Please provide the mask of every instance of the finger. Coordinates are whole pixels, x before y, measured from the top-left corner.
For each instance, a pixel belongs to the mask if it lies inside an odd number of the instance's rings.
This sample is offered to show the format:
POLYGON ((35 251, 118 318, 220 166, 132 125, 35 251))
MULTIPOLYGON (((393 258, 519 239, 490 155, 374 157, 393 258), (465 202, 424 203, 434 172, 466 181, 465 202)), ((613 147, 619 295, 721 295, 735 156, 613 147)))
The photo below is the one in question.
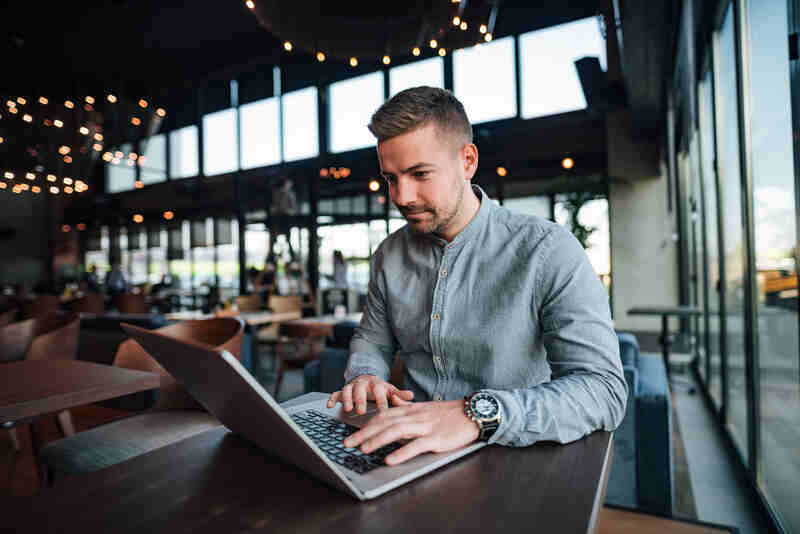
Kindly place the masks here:
POLYGON ((414 395, 413 391, 409 390, 396 390, 396 393, 404 400, 409 401, 413 400, 414 396, 414 395))
POLYGON ((402 439, 413 439, 427 434, 430 430, 429 426, 419 423, 407 422, 405 423, 395 424, 378 433, 361 443, 361 450, 365 453, 370 453, 384 446, 402 439))
POLYGON ((342 389, 342 401, 343 407, 346 412, 352 411, 353 407, 352 392, 354 384, 350 383, 345 385, 342 389))
POLYGON ((388 409, 388 403, 387 398, 390 392, 388 387, 384 384, 378 383, 373 386, 373 392, 378 411, 382 412, 388 409))
POLYGON ((413 404, 411 402, 404 399, 396 393, 391 396, 391 399, 394 406, 400 406, 409 405, 413 404))
POLYGON ((366 409, 368 390, 371 386, 365 381, 356 381, 353 387, 353 401, 356 407, 356 413, 361 414, 366 414, 366 409))
POLYGON ((434 450, 434 446, 435 440, 428 436, 424 436, 416 439, 395 451, 386 457, 386 461, 387 465, 396 465, 407 461, 417 456, 426 452, 430 452, 434 450))
POLYGON ((327 407, 330 408, 334 407, 338 402, 340 402, 341 395, 341 391, 335 391, 329 398, 327 402, 327 407))
POLYGON ((345 439, 343 444, 347 447, 357 447, 366 440, 383 431, 390 426, 407 422, 417 422, 409 419, 403 421, 407 413, 407 408, 390 408, 376 415, 362 428, 345 439))

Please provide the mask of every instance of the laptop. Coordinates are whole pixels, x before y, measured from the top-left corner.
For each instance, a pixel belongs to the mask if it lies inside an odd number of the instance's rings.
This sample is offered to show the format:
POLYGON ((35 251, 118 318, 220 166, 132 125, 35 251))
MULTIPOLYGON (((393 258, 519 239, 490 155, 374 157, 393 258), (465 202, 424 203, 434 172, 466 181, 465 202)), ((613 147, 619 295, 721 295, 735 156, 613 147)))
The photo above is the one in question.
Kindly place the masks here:
POLYGON ((375 412, 373 404, 365 415, 347 414, 338 403, 335 408, 327 408, 327 398, 284 408, 264 389, 233 355, 226 351, 217 351, 198 343, 181 340, 121 322, 122 328, 189 391, 191 395, 232 432, 305 471, 319 480, 360 500, 372 499, 485 446, 486 442, 476 442, 462 448, 443 453, 426 453, 399 465, 389 466, 384 463, 385 456, 403 445, 396 442, 370 454, 365 454, 356 448, 344 448, 343 438, 366 424, 375 412))

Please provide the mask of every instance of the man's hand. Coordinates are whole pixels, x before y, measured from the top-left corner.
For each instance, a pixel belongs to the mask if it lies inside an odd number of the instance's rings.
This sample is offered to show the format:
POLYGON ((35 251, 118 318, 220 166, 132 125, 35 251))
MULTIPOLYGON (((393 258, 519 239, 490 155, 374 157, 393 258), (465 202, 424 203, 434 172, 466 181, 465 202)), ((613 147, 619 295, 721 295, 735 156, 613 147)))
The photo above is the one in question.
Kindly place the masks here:
POLYGON ((377 414, 361 429, 344 440, 345 447, 356 447, 360 445, 363 453, 370 453, 390 443, 403 439, 410 439, 410 442, 386 457, 386 464, 391 465, 399 464, 426 452, 446 452, 470 444, 479 437, 479 426, 465 415, 463 400, 417 403, 391 408, 377 414))
POLYGON ((388 409, 388 404, 390 400, 394 406, 408 405, 415 395, 409 390, 400 390, 393 385, 374 375, 360 375, 343 387, 341 391, 333 392, 327 403, 328 408, 334 407, 338 401, 342 403, 344 411, 351 412, 355 406, 357 414, 365 414, 368 399, 375 401, 379 413, 388 409))

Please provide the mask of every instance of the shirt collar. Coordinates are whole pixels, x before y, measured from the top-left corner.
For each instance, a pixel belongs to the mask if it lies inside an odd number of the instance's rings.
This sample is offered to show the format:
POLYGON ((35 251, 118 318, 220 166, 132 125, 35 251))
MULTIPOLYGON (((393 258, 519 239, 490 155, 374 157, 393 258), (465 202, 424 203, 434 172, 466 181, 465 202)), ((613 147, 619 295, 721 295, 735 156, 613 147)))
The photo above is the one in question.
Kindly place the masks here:
POLYGON ((471 184, 472 190, 478 197, 480 204, 478 211, 469 223, 456 235, 454 239, 450 242, 443 238, 434 234, 430 234, 426 237, 434 243, 442 247, 458 248, 467 242, 481 230, 485 225, 489 215, 491 200, 479 185, 471 184))

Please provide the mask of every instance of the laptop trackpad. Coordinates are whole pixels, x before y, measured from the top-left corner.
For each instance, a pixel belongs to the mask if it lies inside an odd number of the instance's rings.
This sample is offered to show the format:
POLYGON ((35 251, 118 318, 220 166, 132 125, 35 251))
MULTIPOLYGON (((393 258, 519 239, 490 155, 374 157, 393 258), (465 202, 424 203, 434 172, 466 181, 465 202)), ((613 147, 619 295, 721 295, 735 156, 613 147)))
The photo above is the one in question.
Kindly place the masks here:
POLYGON ((368 403, 367 408, 367 412, 364 414, 357 414, 355 410, 348 412, 345 411, 340 407, 336 416, 338 419, 347 424, 360 428, 366 425, 369 421, 377 412, 377 406, 373 403, 368 403))

